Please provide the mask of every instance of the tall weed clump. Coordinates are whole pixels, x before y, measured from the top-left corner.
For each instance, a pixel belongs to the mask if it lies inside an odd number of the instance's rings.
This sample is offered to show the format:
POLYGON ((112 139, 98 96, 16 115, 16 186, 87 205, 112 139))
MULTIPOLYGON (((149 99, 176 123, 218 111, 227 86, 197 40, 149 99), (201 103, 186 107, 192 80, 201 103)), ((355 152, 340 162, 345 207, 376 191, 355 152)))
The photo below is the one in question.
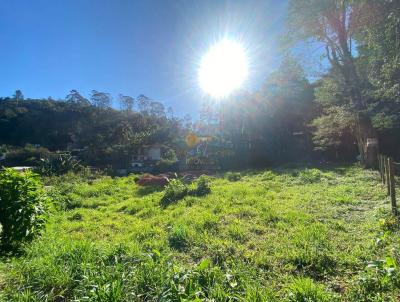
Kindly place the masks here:
POLYGON ((197 180, 195 183, 195 188, 189 191, 189 195, 196 196, 204 196, 210 193, 211 192, 210 181, 209 177, 208 177, 205 175, 201 175, 197 180))
POLYGON ((44 176, 61 175, 71 171, 73 172, 77 172, 82 169, 82 165, 81 165, 79 160, 67 152, 62 152, 64 153, 59 152, 59 153, 50 154, 47 156, 41 159, 39 165, 35 168, 35 172, 39 173, 39 174, 44 176))
POLYGON ((1 226, 0 239, 0 244, 3 250, 8 251, 16 249, 23 243, 29 241, 38 233, 45 223, 45 219, 46 199, 42 191, 42 185, 37 175, 29 171, 21 174, 9 168, 0 172, 0 222, 1 226))
POLYGON ((323 285, 315 283, 312 279, 308 278, 297 278, 292 284, 289 289, 288 300, 290 302, 329 302, 334 301, 333 295, 325 290, 323 285))
POLYGON ((172 179, 168 184, 166 188, 163 196, 161 199, 161 205, 166 206, 183 198, 188 194, 188 188, 183 182, 178 179, 172 179))
POLYGON ((225 176, 229 181, 234 182, 241 180, 241 174, 239 173, 231 172, 227 172, 225 175, 225 176))
POLYGON ((160 202, 162 206, 166 206, 182 199, 187 195, 194 196, 205 196, 211 192, 210 181, 209 177, 202 175, 189 187, 179 179, 172 179, 169 183, 166 188, 163 196, 160 202))
POLYGON ((349 291, 349 299, 352 301, 395 301, 391 298, 396 295, 398 297, 400 290, 400 269, 396 257, 388 256, 384 259, 381 259, 369 262, 365 269, 359 276, 357 276, 350 286, 349 291))

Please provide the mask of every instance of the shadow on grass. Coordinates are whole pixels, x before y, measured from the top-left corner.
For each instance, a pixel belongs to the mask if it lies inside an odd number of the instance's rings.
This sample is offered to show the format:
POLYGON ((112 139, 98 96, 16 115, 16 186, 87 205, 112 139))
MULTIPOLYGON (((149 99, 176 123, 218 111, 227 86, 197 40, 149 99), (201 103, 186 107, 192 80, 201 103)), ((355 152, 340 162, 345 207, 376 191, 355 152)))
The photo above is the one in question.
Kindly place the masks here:
POLYGON ((24 245, 28 244, 30 241, 24 243, 11 245, 7 244, 0 243, 0 262, 4 263, 8 261, 8 259, 21 257, 25 254, 24 249, 24 245))

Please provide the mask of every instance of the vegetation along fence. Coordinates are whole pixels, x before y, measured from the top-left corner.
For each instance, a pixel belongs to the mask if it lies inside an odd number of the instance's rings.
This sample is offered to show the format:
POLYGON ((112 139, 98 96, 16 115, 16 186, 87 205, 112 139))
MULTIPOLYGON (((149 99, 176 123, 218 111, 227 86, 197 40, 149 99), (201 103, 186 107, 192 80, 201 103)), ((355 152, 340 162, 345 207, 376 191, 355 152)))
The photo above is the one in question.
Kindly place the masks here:
POLYGON ((392 210, 393 215, 397 216, 398 212, 396 198, 396 186, 395 179, 396 167, 400 166, 400 163, 396 163, 392 158, 385 155, 380 154, 378 155, 379 163, 379 170, 382 182, 382 184, 387 186, 387 193, 390 197, 392 210))

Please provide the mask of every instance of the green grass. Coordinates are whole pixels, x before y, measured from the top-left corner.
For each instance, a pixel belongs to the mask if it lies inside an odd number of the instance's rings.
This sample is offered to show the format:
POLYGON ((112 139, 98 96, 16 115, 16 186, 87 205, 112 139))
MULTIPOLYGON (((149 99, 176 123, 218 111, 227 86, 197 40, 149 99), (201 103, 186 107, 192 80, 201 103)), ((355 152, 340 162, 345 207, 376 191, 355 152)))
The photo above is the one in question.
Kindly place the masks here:
POLYGON ((399 243, 398 228, 389 215, 390 209, 387 197, 376 173, 351 166, 320 169, 299 168, 241 172, 240 177, 222 176, 211 179, 211 193, 201 197, 189 195, 165 207, 160 204, 164 192, 155 188, 140 188, 135 184, 133 176, 113 179, 108 177, 92 178, 69 175, 47 180, 48 191, 58 206, 51 216, 43 236, 26 247, 23 256, 4 258, 0 266, 0 301, 398 301, 400 296, 399 243))

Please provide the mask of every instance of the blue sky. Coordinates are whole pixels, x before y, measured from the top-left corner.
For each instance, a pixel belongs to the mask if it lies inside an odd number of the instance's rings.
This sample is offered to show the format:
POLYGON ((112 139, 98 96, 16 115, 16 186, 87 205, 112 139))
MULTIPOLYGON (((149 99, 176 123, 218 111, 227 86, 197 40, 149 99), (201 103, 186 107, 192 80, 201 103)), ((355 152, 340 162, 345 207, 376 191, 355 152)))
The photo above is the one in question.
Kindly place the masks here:
POLYGON ((270 72, 279 65, 278 38, 282 33, 287 1, 275 0, 258 1, 254 0, 230 1, 206 0, 189 1, 177 0, 138 0, 0 0, 0 96, 11 96, 16 89, 21 89, 26 97, 35 98, 44 97, 63 98, 72 89, 76 89, 86 96, 94 89, 111 93, 115 97, 120 93, 133 96, 143 94, 174 108, 175 113, 181 116, 188 113, 194 116, 205 97, 200 90, 197 79, 197 68, 201 58, 212 44, 227 36, 242 43, 248 52, 250 62, 249 75, 244 88, 251 90, 260 86, 270 72))

